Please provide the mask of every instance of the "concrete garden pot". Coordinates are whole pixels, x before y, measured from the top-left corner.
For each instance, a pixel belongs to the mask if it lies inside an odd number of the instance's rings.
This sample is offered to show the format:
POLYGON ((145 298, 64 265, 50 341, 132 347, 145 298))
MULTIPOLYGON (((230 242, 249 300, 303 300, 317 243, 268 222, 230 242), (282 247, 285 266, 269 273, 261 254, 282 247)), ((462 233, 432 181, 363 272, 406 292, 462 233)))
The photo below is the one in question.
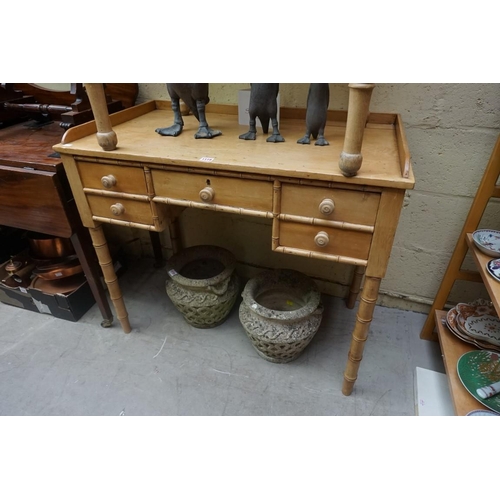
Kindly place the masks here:
POLYGON ((235 303, 239 290, 239 280, 234 271, 236 262, 232 253, 221 247, 206 245, 201 245, 184 249, 173 256, 167 263, 167 270, 169 278, 166 283, 166 290, 167 294, 175 306, 182 314, 187 323, 197 328, 211 328, 219 325, 225 321, 235 303))
POLYGON ((319 290, 312 279, 301 273, 291 270, 276 270, 264 272, 247 282, 242 294, 243 299, 239 311, 239 318, 246 332, 258 354, 268 361, 279 363, 287 363, 297 358, 311 341, 318 329, 322 319, 323 307, 320 302, 321 296, 319 290))

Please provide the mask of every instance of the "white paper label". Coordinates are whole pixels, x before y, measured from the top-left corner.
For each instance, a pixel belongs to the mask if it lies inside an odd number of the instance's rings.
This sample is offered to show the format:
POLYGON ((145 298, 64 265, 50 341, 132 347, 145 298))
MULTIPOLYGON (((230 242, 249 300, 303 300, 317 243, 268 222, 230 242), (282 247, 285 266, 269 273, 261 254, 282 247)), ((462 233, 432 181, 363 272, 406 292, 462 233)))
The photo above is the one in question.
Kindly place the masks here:
POLYGON ((48 306, 47 306, 40 301, 37 300, 33 298, 33 301, 38 309, 40 313, 51 314, 51 312, 48 306))
POLYGON ((207 157, 201 157, 199 161, 206 162, 212 162, 214 159, 215 158, 207 157))

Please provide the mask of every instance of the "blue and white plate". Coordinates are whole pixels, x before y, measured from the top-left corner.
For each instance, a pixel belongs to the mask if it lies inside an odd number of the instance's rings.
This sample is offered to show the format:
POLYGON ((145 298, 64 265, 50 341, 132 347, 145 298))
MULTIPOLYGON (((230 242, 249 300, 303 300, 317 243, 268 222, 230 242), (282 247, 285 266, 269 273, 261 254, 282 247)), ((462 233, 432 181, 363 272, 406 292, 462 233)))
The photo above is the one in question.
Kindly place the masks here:
POLYGON ((492 259, 487 263, 486 268, 489 274, 495 279, 499 281, 500 281, 500 259, 492 259))
POLYGON ((500 257, 500 231, 492 230, 482 230, 477 230, 472 233, 472 237, 474 242, 476 246, 479 250, 487 255, 494 257, 500 257))

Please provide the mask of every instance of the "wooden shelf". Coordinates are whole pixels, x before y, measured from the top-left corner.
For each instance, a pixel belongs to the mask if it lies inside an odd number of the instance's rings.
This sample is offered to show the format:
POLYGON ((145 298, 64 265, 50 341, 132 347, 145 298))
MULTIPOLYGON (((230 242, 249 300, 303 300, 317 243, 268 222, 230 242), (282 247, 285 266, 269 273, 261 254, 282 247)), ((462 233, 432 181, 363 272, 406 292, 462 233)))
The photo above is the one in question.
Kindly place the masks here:
POLYGON ((438 336, 448 380, 449 388, 456 415, 463 416, 473 410, 482 409, 486 408, 478 401, 470 395, 461 382, 458 376, 457 369, 457 361, 463 354, 470 351, 477 350, 473 345, 465 343, 453 334, 443 322, 446 317, 446 311, 436 310, 435 315, 438 336))
POLYGON ((472 254, 478 270, 481 276, 483 282, 489 294, 491 300, 499 316, 500 316, 500 282, 498 281, 489 274, 486 267, 488 262, 494 258, 481 252, 475 245, 472 237, 472 233, 467 233, 466 238, 467 243, 472 254))
POLYGON ((421 339, 436 340, 434 332, 436 329, 442 352, 449 383, 450 391, 455 409, 456 415, 465 415, 472 410, 484 407, 481 403, 471 396, 463 386, 457 374, 457 362, 461 355, 477 348, 462 341, 451 332, 443 321, 447 315, 443 310, 453 286, 457 280, 474 281, 482 281, 497 312, 500 317, 500 283, 488 273, 486 265, 493 258, 486 255, 479 250, 474 243, 471 233, 476 230, 490 199, 500 197, 500 190, 496 183, 500 176, 500 135, 496 143, 459 237, 455 248, 421 333, 421 339), (471 251, 478 272, 472 272, 462 269, 462 265, 468 251, 471 251))
MULTIPOLYGON (((465 343, 453 334, 448 328, 445 323, 446 311, 435 310, 435 320, 438 338, 443 355, 443 359, 448 379, 449 387, 456 415, 464 415, 473 410, 483 408, 483 405, 469 394, 459 379, 457 371, 457 360, 465 353, 476 349, 473 345, 465 343)), ((488 292, 491 300, 498 314, 500 315, 500 282, 493 278, 487 271, 486 265, 493 258, 481 252, 475 245, 472 237, 472 233, 466 233, 466 241, 475 262, 477 269, 488 292)))

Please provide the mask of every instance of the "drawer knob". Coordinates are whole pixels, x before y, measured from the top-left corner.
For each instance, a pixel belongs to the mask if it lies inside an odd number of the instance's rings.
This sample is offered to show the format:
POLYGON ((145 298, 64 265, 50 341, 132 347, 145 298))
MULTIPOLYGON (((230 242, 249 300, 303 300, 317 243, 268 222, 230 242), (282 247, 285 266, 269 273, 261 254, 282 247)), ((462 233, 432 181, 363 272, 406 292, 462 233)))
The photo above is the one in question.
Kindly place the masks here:
POLYGON ((215 190, 211 187, 204 187, 199 193, 200 199, 204 202, 208 202, 212 201, 215 195, 215 190))
POLYGON ((113 187, 115 186, 117 182, 116 178, 112 175, 111 174, 102 177, 101 180, 103 186, 108 189, 113 187))
POLYGON ((328 234, 324 231, 319 231, 321 232, 318 232, 314 239, 315 244, 319 247, 325 247, 327 246, 329 242, 329 238, 328 234))
POLYGON ((122 215, 125 211, 125 207, 120 203, 115 203, 117 204, 113 204, 110 208, 113 215, 117 216, 122 215))
POLYGON ((323 199, 319 205, 319 210, 322 214, 326 215, 330 215, 334 212, 335 205, 332 199, 325 198, 327 199, 323 199))

